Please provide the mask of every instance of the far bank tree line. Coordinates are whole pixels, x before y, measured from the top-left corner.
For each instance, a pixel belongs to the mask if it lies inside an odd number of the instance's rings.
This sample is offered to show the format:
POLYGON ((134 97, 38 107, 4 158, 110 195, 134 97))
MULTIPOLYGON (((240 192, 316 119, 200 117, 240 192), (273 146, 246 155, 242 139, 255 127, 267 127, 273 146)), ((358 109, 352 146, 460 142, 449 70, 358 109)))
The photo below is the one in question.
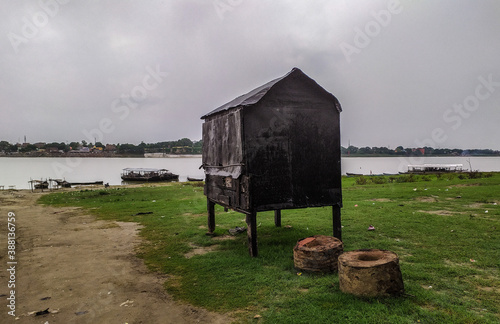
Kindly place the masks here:
POLYGON ((484 149, 460 149, 438 148, 427 147, 419 148, 404 148, 403 146, 399 146, 394 149, 390 149, 386 147, 362 147, 351 146, 347 147, 341 147, 342 155, 345 156, 418 156, 500 156, 500 150, 484 149))
POLYGON ((122 144, 104 144, 100 142, 90 143, 86 141, 65 143, 63 142, 41 143, 43 142, 34 143, 12 144, 6 141, 0 141, 0 153, 8 154, 11 153, 25 153, 45 151, 48 152, 60 152, 67 153, 77 151, 92 151, 96 152, 103 151, 126 155, 142 155, 146 153, 186 154, 202 154, 202 141, 193 141, 187 138, 183 138, 179 140, 145 144, 147 143, 142 142, 138 145, 126 143, 122 144))
MULTIPOLYGON (((104 144, 100 142, 93 143, 89 143, 83 140, 81 142, 61 143, 54 142, 50 143, 34 143, 12 144, 6 141, 0 141, 0 153, 6 154, 13 153, 23 153, 38 152, 42 150, 49 152, 61 152, 66 153, 77 150, 101 151, 110 152, 120 155, 143 155, 147 153, 186 154, 202 154, 203 140, 193 141, 187 138, 183 138, 178 140, 153 143, 146 143, 142 142, 138 145, 126 143, 122 144, 104 144)), ((500 156, 500 150, 484 149, 455 149, 426 147, 420 148, 406 148, 399 146, 394 149, 386 147, 357 147, 352 145, 347 147, 341 147, 341 152, 343 156, 350 156, 354 157, 359 156, 500 156)))

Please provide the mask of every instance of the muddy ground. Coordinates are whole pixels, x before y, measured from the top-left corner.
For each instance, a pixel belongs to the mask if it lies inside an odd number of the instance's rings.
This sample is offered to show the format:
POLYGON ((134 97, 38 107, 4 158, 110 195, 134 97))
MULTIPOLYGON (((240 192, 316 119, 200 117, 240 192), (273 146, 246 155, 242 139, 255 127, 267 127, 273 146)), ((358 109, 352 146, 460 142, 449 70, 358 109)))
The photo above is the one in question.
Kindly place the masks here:
POLYGON ((97 220, 79 208, 57 208, 38 205, 36 201, 41 194, 28 191, 1 190, 0 195, 0 270, 15 266, 14 281, 8 271, 0 271, 0 323, 191 323, 231 323, 231 318, 188 305, 177 303, 164 291, 163 284, 169 276, 151 273, 134 252, 141 239, 137 236, 138 224, 97 220), (7 235, 9 214, 15 221, 15 253, 13 260, 9 260, 7 235), (15 317, 8 307, 11 290, 15 290, 15 317), (15 284, 15 288, 9 288, 9 282, 15 284), (41 311, 49 312, 42 315, 35 314, 41 311))

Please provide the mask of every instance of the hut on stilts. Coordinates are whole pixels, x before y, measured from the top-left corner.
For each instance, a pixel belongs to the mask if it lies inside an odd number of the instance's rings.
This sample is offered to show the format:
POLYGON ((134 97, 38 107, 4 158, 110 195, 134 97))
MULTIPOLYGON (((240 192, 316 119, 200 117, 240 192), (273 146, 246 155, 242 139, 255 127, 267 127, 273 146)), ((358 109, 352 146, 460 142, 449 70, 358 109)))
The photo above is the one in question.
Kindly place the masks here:
POLYGON ((256 219, 258 212, 273 210, 275 214, 275 226, 281 226, 281 210, 286 209, 327 206, 332 206, 333 235, 341 240, 341 220, 340 209, 342 205, 341 180, 340 117, 341 107, 337 98, 319 85, 299 69, 294 67, 287 75, 271 81, 227 103, 203 116, 203 167, 205 171, 205 185, 204 192, 207 197, 208 219, 209 234, 215 231, 215 218, 214 205, 218 204, 246 214, 247 232, 250 256, 258 256, 256 219))

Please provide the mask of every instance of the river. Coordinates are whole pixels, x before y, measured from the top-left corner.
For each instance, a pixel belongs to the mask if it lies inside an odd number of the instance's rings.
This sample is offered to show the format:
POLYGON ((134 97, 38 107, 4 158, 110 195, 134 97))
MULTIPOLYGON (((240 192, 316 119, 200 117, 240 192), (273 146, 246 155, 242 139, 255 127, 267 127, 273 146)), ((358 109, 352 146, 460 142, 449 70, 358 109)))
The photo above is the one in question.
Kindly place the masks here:
MULTIPOLYGON (((165 168, 176 174, 179 174, 179 181, 187 181, 187 177, 204 178, 204 173, 199 168, 201 164, 201 157, 157 158, 58 158, 0 157, 0 186, 4 186, 4 188, 29 189, 29 181, 52 178, 65 179, 69 182, 82 182, 103 181, 112 185, 118 185, 123 184, 120 177, 122 169, 143 167, 154 168, 165 168)), ((500 157, 432 157, 416 158, 394 157, 343 157, 342 162, 342 174, 350 173, 373 174, 405 172, 409 164, 439 163, 454 164, 463 164, 464 169, 469 169, 469 161, 473 170, 486 171, 500 171, 500 157)))

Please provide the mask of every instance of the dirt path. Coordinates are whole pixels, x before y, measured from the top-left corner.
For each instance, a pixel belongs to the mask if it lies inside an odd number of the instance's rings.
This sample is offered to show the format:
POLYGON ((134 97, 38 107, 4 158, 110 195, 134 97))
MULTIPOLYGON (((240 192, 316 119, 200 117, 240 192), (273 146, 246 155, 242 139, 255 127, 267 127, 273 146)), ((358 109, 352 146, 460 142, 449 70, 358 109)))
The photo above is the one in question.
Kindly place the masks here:
POLYGON ((7 306, 11 294, 9 286, 10 275, 8 271, 0 271, 0 323, 182 323, 231 323, 228 317, 190 306, 176 303, 165 293, 162 284, 168 277, 154 274, 148 271, 141 260, 135 257, 134 250, 140 240, 137 235, 138 224, 134 223, 99 221, 77 208, 57 208, 41 206, 35 203, 41 194, 27 191, 0 191, 0 269, 7 269, 13 264, 8 264, 7 222, 9 213, 15 213, 16 256, 15 273, 15 317, 8 314, 10 310, 7 306), (37 316, 32 312, 47 310, 51 313, 37 316))

